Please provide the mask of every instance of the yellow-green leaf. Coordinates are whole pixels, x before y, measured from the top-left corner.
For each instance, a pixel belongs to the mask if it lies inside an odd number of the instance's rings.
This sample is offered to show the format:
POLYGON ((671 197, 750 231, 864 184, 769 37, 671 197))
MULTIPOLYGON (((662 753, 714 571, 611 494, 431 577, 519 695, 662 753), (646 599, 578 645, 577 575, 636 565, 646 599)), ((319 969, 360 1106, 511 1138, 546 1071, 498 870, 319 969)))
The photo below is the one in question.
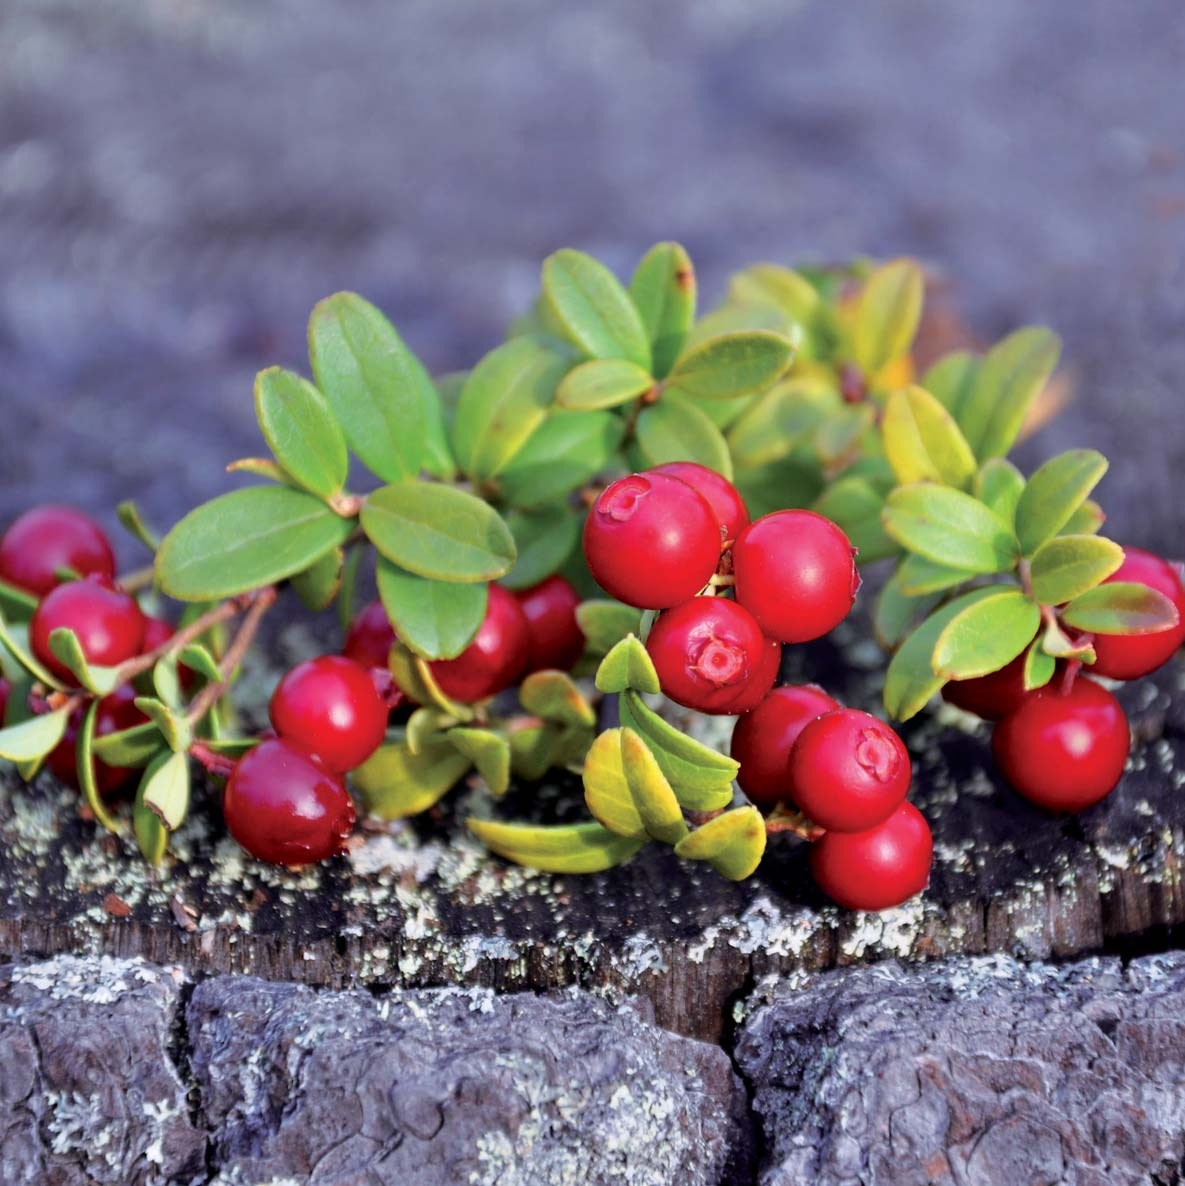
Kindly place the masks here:
POLYGON ((630 634, 614 646, 601 662, 596 675, 596 687, 603 693, 615 693, 630 689, 657 694, 661 690, 658 677, 651 659, 645 647, 634 634, 630 634))
POLYGON ((693 461, 732 478, 732 461, 727 444, 720 430, 706 413, 689 400, 673 392, 667 392, 659 402, 643 408, 636 424, 636 443, 647 466, 654 466, 676 461, 693 461))
POLYGON ((653 375, 658 378, 665 376, 681 350, 694 319, 697 291, 695 272, 686 250, 677 242, 663 242, 652 247, 641 260, 631 279, 629 290, 651 344, 653 375))
POLYGON ((509 788, 510 776, 511 752, 509 742, 504 735, 489 729, 463 727, 451 729, 445 737, 458 751, 472 762, 485 782, 491 794, 498 798, 509 788))
POLYGON ((582 874, 602 871, 624 863, 632 857, 645 842, 641 839, 619 836, 595 822, 549 825, 511 824, 490 820, 471 818, 466 821, 470 831, 495 854, 518 864, 548 872, 582 874))
POLYGON ((726 812, 712 819, 686 836, 675 848, 676 855, 689 860, 706 860, 723 876, 730 880, 739 881, 749 877, 759 866, 765 850, 766 838, 765 822, 759 811, 753 806, 744 806, 726 812))
POLYGON ((586 805, 593 816, 603 826, 618 835, 643 839, 647 834, 646 826, 636 804, 629 780, 626 775, 621 742, 623 729, 611 729, 603 732, 595 739, 585 758, 583 777, 586 805))
POLYGON ((634 803, 648 835, 669 844, 677 844, 687 833, 687 826, 683 818, 679 802, 649 747, 639 734, 628 728, 619 731, 623 768, 634 803))
POLYGON ((417 814, 430 808, 452 788, 470 768, 470 759, 462 754, 446 739, 424 746, 419 754, 413 755, 404 743, 384 744, 360 767, 352 773, 351 780, 360 793, 367 811, 384 819, 397 819, 417 814))
POLYGON ((1063 611, 1062 618, 1069 625, 1085 632, 1107 634, 1139 634, 1152 633, 1171 628, 1179 623, 1179 613, 1171 600, 1149 586, 1132 582, 1109 582, 1097 586, 1075 598, 1063 611))
POLYGON ((0 757, 15 763, 32 762, 47 755, 61 742, 68 724, 70 713, 65 708, 48 713, 32 717, 0 730, 0 757))
POLYGON ((887 497, 883 523, 889 534, 906 548, 937 563, 978 573, 1002 572, 1013 568, 1019 558, 1019 547, 1011 527, 985 505, 962 491, 925 482, 899 487, 887 497))
POLYGON ((597 720, 596 712, 572 679, 564 672, 556 670, 543 670, 532 673, 524 679, 519 690, 519 700, 526 711, 544 719, 572 725, 594 726, 597 720))
POLYGON ((975 457, 953 417, 937 399, 921 387, 911 386, 895 392, 889 399, 885 409, 882 426, 886 456, 901 483, 934 481, 957 487, 964 487, 976 471, 975 457))
POLYGON ((924 278, 920 268, 913 260, 901 259, 889 263, 877 269, 868 279, 860 295, 853 331, 853 343, 856 361, 866 374, 874 374, 887 364, 907 353, 912 344, 921 315, 924 293, 924 278))
POLYGON ((579 365, 566 374, 555 393, 555 402, 566 409, 581 411, 610 408, 634 400, 654 386, 655 381, 649 371, 629 361, 617 359, 593 359, 579 365))
POLYGON ((676 362, 666 381, 667 389, 693 399, 732 399, 764 390, 772 385, 790 365, 794 355, 794 342, 779 334, 764 330, 743 330, 714 337, 688 349, 676 362))
POLYGON ((998 671, 1022 653, 1032 641, 1041 624, 1041 611, 1034 601, 1017 588, 1000 587, 989 595, 962 609, 948 621, 936 640, 932 658, 933 672, 943 681, 974 678, 998 671))
POLYGON ((975 496, 992 510, 1006 523, 1014 525, 1018 505, 1026 484, 1023 476, 1017 467, 1005 458, 990 458, 980 467, 973 489, 975 496))
POLYGON ((1015 519, 1018 538, 1024 555, 1031 556, 1043 544, 1058 534, 1104 475, 1108 467, 1107 459, 1095 450, 1078 449, 1065 452, 1049 460, 1031 475, 1017 504, 1015 519))
POLYGON ((1108 539, 1091 535, 1056 536, 1038 548, 1031 561, 1031 578, 1034 598, 1041 604, 1055 606, 1071 601, 1102 582, 1122 565, 1124 557, 1123 548, 1108 539))

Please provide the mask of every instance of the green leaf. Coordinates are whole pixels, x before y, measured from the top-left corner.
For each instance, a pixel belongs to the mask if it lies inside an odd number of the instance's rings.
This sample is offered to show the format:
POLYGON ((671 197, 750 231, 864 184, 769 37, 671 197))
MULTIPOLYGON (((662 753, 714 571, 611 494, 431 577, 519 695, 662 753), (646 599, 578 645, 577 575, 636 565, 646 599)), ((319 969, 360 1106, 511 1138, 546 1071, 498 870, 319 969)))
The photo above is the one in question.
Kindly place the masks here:
POLYGON ((752 806, 742 806, 726 812, 712 819, 686 836, 675 848, 676 856, 691 860, 706 860, 725 878, 735 881, 745 880, 757 869, 764 854, 767 839, 764 819, 758 809, 752 806))
POLYGON ((790 365, 794 354, 794 342, 782 335, 765 330, 750 330, 730 333, 711 338, 689 349, 677 360, 666 381, 667 389, 694 399, 732 399, 762 391, 771 386, 790 365))
POLYGON ((523 681, 519 690, 519 700, 526 711, 547 721, 590 727, 595 726, 597 722, 596 712, 575 683, 565 672, 554 670, 541 670, 528 675, 523 681))
POLYGON ((956 351, 946 355, 931 366, 921 380, 921 386, 934 395, 961 424, 965 406, 971 395, 981 366, 980 358, 968 351, 956 351))
POLYGON ((474 719, 475 713, 471 706, 454 702, 441 691, 432 674, 430 662, 414 653, 397 640, 389 652, 388 665, 396 685, 415 703, 425 706, 435 706, 460 722, 474 719))
POLYGON ((901 484, 925 481, 934 481, 957 487, 964 487, 976 471, 975 457, 952 416, 935 397, 921 387, 911 386, 891 394, 885 409, 882 425, 885 453, 901 484))
POLYGON ((68 628, 57 628, 51 632, 48 642, 50 651, 56 659, 70 670, 82 687, 101 697, 113 691, 120 681, 117 668, 90 666, 74 631, 68 628))
POLYGON ((506 737, 489 729, 471 728, 454 728, 445 735, 447 741, 464 756, 472 762, 493 796, 498 797, 504 795, 509 786, 510 776, 511 749, 506 737))
POLYGON ((564 738, 561 730, 554 725, 544 723, 514 728, 509 737, 512 770, 519 778, 531 782, 540 780, 559 760, 564 738))
POLYGON ((221 673, 217 662, 209 650, 203 645, 199 643, 190 643, 181 649, 177 655, 178 665, 183 665, 210 682, 218 682, 221 678, 221 673))
POLYGON ((657 840, 674 845, 689 833, 683 817, 679 802, 649 747, 639 734, 628 728, 618 730, 624 772, 635 805, 647 834, 657 840))
POLYGON ((844 407, 838 391, 819 377, 796 377, 780 382, 759 396, 728 429, 727 438, 735 467, 739 470, 768 464, 786 458, 798 446, 810 440, 823 422, 844 407))
POLYGON ((641 260, 631 279, 629 291, 640 317, 651 346, 653 376, 661 378, 667 374, 681 350, 694 321, 697 292, 696 278, 690 258, 682 246, 674 242, 662 242, 652 247, 641 260))
POLYGON ((1131 582, 1109 582, 1089 590, 1070 602, 1061 615, 1064 622, 1077 629, 1091 633, 1134 635, 1158 632, 1176 626, 1179 622, 1178 611, 1169 598, 1145 585, 1131 582))
POLYGON ((499 483, 503 496, 513 507, 530 508, 552 504, 591 479, 607 465, 622 439, 624 424, 620 416, 608 411, 596 412, 554 412, 539 426, 500 476, 499 483))
POLYGON ((543 421, 571 361, 534 337, 514 338, 486 354, 470 372, 462 390, 453 423, 452 440, 461 469, 476 481, 486 481, 502 471, 543 421))
POLYGON ((862 437, 874 428, 876 416, 875 406, 869 401, 860 404, 842 406, 822 422, 814 438, 814 446, 820 460, 831 466, 843 466, 850 462, 852 452, 858 448, 862 437))
POLYGON ((156 557, 156 577, 164 593, 184 601, 217 600, 268 585, 301 572, 346 540, 353 523, 338 516, 313 495, 284 487, 252 487, 223 495, 191 511, 168 533, 156 557))
POLYGON ((586 600, 575 609, 577 621, 586 640, 586 650, 592 654, 603 656, 628 635, 640 633, 641 611, 612 600, 586 600))
POLYGON ((64 685, 34 658, 27 644, 27 631, 23 625, 11 625, 0 612, 0 643, 24 670, 49 687, 61 691, 64 685))
POLYGON ((93 748, 94 756, 112 766, 138 768, 145 767, 166 743, 160 729, 152 721, 129 728, 94 738, 93 748))
POLYGON ((650 372, 631 362, 615 359, 593 359, 579 365, 566 374, 555 393, 555 403, 570 410, 583 411, 615 407, 635 399, 651 389, 656 383, 650 372))
POLYGON ((1040 638, 1030 646, 1026 656, 1024 674, 1024 689, 1030 691, 1047 685, 1053 677, 1056 669, 1056 660, 1043 649, 1040 638))
POLYGON ((60 709, 43 715, 33 716, 19 723, 0 730, 0 757, 15 763, 31 762, 44 757, 57 747, 65 734, 70 715, 69 709, 60 709))
POLYGON ((758 263, 733 274, 730 280, 728 295, 730 301, 743 305, 768 305, 778 309, 805 329, 811 329, 819 316, 823 302, 819 291, 805 278, 791 269, 777 265, 758 263))
POLYGON ((1097 533, 1101 529, 1107 517, 1099 504, 1088 498, 1070 517, 1059 533, 1063 535, 1089 535, 1097 533))
POLYGON ((732 463, 727 444, 720 431, 703 411, 688 400, 669 392, 659 402, 643 409, 637 420, 635 432, 637 444, 648 466, 654 466, 675 461, 694 461, 731 478, 732 463))
POLYGON ((463 584, 429 579, 405 572, 380 557, 376 569, 377 584, 381 601, 401 641, 415 653, 429 659, 455 658, 471 643, 486 615, 488 603, 488 583, 463 584))
POLYGON ((337 615, 339 624, 343 630, 347 632, 354 618, 357 595, 358 574, 363 559, 368 550, 361 546, 352 546, 346 551, 341 573, 340 591, 337 600, 337 615))
POLYGON ((323 499, 342 491, 348 475, 349 459, 344 435, 324 396, 300 375, 276 366, 260 371, 255 380, 254 395, 257 418, 266 441, 285 472, 304 488, 323 499))
POLYGON ((159 658, 152 669, 151 676, 151 690, 155 691, 160 700, 170 707, 175 708, 179 706, 182 700, 177 658, 176 654, 166 654, 159 658))
POLYGON ((151 865, 158 866, 162 863, 167 850, 168 840, 168 831, 157 814, 143 803, 143 781, 136 795, 133 811, 133 829, 140 852, 151 865))
POLYGON ((596 737, 586 756, 582 775, 586 804, 590 812, 601 825, 618 835, 635 838, 647 837, 647 831, 626 774, 621 742, 623 729, 609 729, 596 737))
POLYGON ((924 293, 924 279, 920 267, 911 260, 902 259, 891 262, 877 269, 867 280, 859 298, 853 330, 853 343, 856 362, 869 376, 909 351, 921 316, 924 293))
POLYGON ((142 543, 150 551, 154 552, 158 549, 160 541, 158 534, 150 529, 146 524, 135 502, 131 500, 125 500, 117 506, 117 517, 122 526, 134 537, 142 543))
POLYGON ((618 836, 596 822, 549 825, 514 824, 471 818, 466 821, 470 831, 492 852, 515 863, 548 872, 582 874, 602 871, 624 863, 632 857, 645 842, 640 839, 618 836))
POLYGON ((351 774, 351 781, 361 794, 366 811, 385 819, 400 819, 425 811, 441 799, 471 767, 470 759, 458 751, 450 741, 443 739, 425 746, 419 754, 413 755, 405 743, 383 744, 365 763, 351 774))
POLYGON ((627 691, 619 699, 620 722, 644 738, 673 788, 683 809, 691 811, 714 811, 730 805, 733 798, 732 782, 740 768, 737 762, 681 732, 647 706, 636 692, 627 691))
POLYGON ((542 271, 542 285, 544 301, 571 341, 590 357, 627 359, 648 370, 651 364, 650 341, 640 314, 629 294, 610 271, 589 255, 570 249, 562 249, 545 259, 542 271))
POLYGON ((99 699, 93 699, 83 717, 76 741, 76 767, 79 786, 84 799, 99 824, 109 831, 117 831, 116 823, 103 802, 98 786, 94 767, 93 746, 97 716, 100 704, 99 699))
POLYGON ((456 719, 449 714, 433 707, 421 707, 413 712, 408 719, 405 728, 405 737, 408 748, 413 755, 418 755, 426 745, 437 739, 439 735, 457 723, 456 719))
POLYGON ((1003 458, 991 458, 980 467, 974 486, 974 495, 997 514, 1001 520, 1011 525, 1015 523, 1017 508, 1026 484, 1023 475, 1015 465, 1003 458))
POLYGON ((965 570, 952 568, 937 563, 919 555, 910 555, 903 560, 898 571, 900 591, 910 597, 915 598, 944 591, 964 583, 975 575, 965 570))
POLYGON ((502 583, 514 590, 529 588, 560 570, 575 550, 580 537, 581 521, 573 509, 564 504, 531 511, 511 511, 504 518, 516 543, 517 559, 514 567, 502 583))
POLYGON ((1016 331, 994 346, 984 357, 975 379, 974 387, 957 416, 968 442, 981 460, 1005 455, 1014 443, 1032 403, 1053 372, 1060 353, 1060 339, 1049 329, 1031 327, 1016 331))
POLYGON ((1124 557, 1123 549, 1117 544, 1104 538, 1090 535, 1056 537, 1043 544, 1034 554, 1031 564, 1033 597, 1041 604, 1055 606, 1071 601, 1102 582, 1122 565, 1124 557))
POLYGON ((944 681, 973 678, 997 671, 1021 654, 1032 641, 1041 624, 1041 609, 1019 589, 1004 587, 993 590, 991 595, 965 607, 946 623, 936 641, 931 661, 935 674, 944 681))
POLYGON ((315 305, 308 328, 310 358, 315 380, 333 411, 351 448, 369 469, 387 483, 415 477, 426 463, 428 432, 437 395, 430 376, 387 319, 377 308, 354 293, 339 292, 315 305))
POLYGON ((940 689, 945 681, 935 673, 932 658, 939 638, 949 622, 965 609, 998 592, 997 588, 983 588, 970 591, 935 611, 908 635, 891 660, 887 671, 883 695, 886 709, 890 716, 900 722, 914 717, 940 689))
POLYGON ((1023 555, 1031 556, 1046 542, 1058 534, 1109 468, 1106 458, 1095 450, 1077 449, 1060 454, 1039 467, 1030 477, 1016 507, 1016 528, 1023 555))
POLYGON ((487 581, 505 575, 513 566, 516 557, 514 541, 505 523, 488 503, 464 491, 444 485, 418 482, 385 486, 369 495, 360 515, 363 530, 381 554, 393 563, 420 576, 458 582, 487 581))
POLYGON ((905 590, 904 569, 909 560, 915 560, 927 564, 931 563, 917 557, 911 557, 902 563, 883 587, 877 599, 874 614, 874 628, 878 641, 887 649, 895 649, 904 639, 919 619, 930 612, 941 598, 941 594, 914 595, 905 590))
POLYGON ((344 551, 340 546, 327 552, 305 570, 294 575, 291 583, 303 604, 311 612, 321 612, 331 605, 341 586, 344 557, 344 551))
POLYGON ((899 554, 900 547, 885 531, 882 521, 884 499, 866 479, 858 477, 841 477, 826 488, 811 509, 836 523, 845 533, 858 552, 861 565, 899 554))
POLYGON ((216 753, 236 758, 243 756, 259 744, 260 738, 223 737, 225 738, 207 738, 204 743, 208 749, 216 753))
POLYGON ((0 580, 0 612, 11 622, 26 622, 30 620, 38 604, 37 599, 23 590, 0 580))
POLYGON ((137 802, 156 814, 168 830, 175 831, 184 820, 188 810, 190 794, 190 774, 188 756, 182 752, 162 752, 150 763, 141 779, 137 802))
POLYGON ((884 523, 887 533, 908 549, 938 563, 976 573, 1004 572, 1014 567, 1019 557, 1019 549, 1012 529, 985 505, 964 492, 927 483, 898 487, 886 500, 884 523))
POLYGON ((147 716, 158 728, 166 743, 174 752, 181 753, 186 752, 193 741, 192 727, 184 715, 172 709, 160 700, 153 697, 137 697, 134 702, 136 707, 147 716))
POLYGON ((596 688, 604 693, 616 693, 631 689, 656 694, 661 691, 658 677, 649 654, 644 646, 635 635, 631 634, 619 642, 606 654, 596 673, 596 688))

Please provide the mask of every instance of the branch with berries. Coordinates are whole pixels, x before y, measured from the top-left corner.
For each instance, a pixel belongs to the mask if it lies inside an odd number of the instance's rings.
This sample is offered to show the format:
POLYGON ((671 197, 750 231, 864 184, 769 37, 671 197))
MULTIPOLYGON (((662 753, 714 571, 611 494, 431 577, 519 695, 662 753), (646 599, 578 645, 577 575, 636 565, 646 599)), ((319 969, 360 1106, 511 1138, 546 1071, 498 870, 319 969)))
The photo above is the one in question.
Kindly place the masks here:
POLYGON ((1185 585, 1172 564, 1099 536, 1104 514, 1092 495, 1108 464, 1098 452, 1074 449, 1024 477, 1006 454, 1057 408, 1058 339, 1044 328, 1019 329, 989 349, 936 349, 924 323, 925 274, 910 260, 815 270, 757 264, 735 274, 719 306, 698 316, 694 266, 681 246, 663 242, 644 255, 626 286, 591 256, 565 249, 544 261, 538 301, 472 369, 432 378, 381 311, 351 292, 321 301, 309 319, 309 377, 271 366, 255 380, 255 410, 270 455, 234 460, 227 469, 264 479, 195 508, 159 541, 131 503, 119 508, 120 522, 152 552, 152 566, 118 577, 110 543, 90 517, 65 507, 34 508, 0 537, 0 755, 31 780, 42 766, 76 787, 99 826, 132 829, 147 860, 160 865, 188 809, 193 767, 225 783, 221 804, 228 830, 255 858, 293 867, 331 858, 345 847, 360 808, 389 820, 418 815, 475 774, 492 797, 561 769, 581 775, 589 818, 578 823, 474 817, 470 830, 504 859, 570 874, 613 868, 653 842, 738 880, 754 873, 769 842, 806 840, 814 878, 842 906, 885 909, 925 889, 933 848, 926 820, 908 801, 912 773, 908 750, 885 720, 839 704, 817 685, 779 686, 784 648, 824 636, 851 612, 864 570, 883 568, 872 623, 889 652, 883 699, 888 717, 906 721, 937 697, 993 722, 996 764, 1016 791, 1046 811, 1077 811, 1102 799, 1121 778, 1131 738, 1118 701, 1091 676, 1138 679, 1169 659, 1185 638, 1185 585), (345 635, 342 652, 299 663, 274 688, 267 735, 237 734, 236 679, 263 617, 282 596, 320 612, 335 603, 345 635), (737 720, 727 755, 672 725, 663 703, 737 720), (166 597, 184 605, 175 625, 161 614, 166 597), (135 782, 130 810, 118 797, 135 782))

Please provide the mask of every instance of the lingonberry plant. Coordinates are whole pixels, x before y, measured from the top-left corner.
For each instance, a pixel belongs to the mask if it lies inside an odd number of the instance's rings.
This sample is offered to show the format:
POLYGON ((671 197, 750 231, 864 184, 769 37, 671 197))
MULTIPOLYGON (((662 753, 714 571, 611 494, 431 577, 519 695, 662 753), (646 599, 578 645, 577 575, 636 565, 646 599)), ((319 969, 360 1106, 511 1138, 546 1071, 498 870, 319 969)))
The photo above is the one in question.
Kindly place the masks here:
POLYGON ((1059 343, 1047 329, 1022 328, 988 350, 935 351, 921 319, 926 278, 911 260, 800 272, 762 263, 735 274, 722 305, 699 317, 693 264, 679 244, 660 243, 644 256, 626 286, 592 257, 564 249, 546 260, 537 303, 473 369, 432 378, 380 311, 351 292, 321 301, 309 321, 310 378, 273 366, 255 380, 255 410, 271 456, 239 459, 227 468, 264 480, 195 508, 159 541, 130 503, 119 508, 120 522, 154 554, 151 567, 120 576, 102 528, 72 508, 41 506, 16 519, 0 539, 0 754, 31 779, 42 765, 78 786, 101 826, 125 826, 115 795, 140 773, 130 821, 144 856, 159 865, 188 809, 192 765, 226 782, 221 804, 229 833, 259 859, 293 866, 330 857, 347 844, 356 815, 346 776, 367 812, 394 819, 426 811, 473 771, 494 798, 557 767, 580 773, 590 820, 554 824, 473 817, 470 830, 505 859, 567 874, 610 869, 654 841, 737 880, 754 872, 772 835, 807 839, 815 881, 840 905, 873 911, 895 905, 926 887, 933 847, 927 822, 909 801, 910 756, 886 722, 840 704, 818 686, 776 687, 783 647, 823 636, 851 612, 864 568, 884 566, 872 624, 891 656, 883 690, 888 716, 906 721, 936 696, 996 723, 992 749, 1005 780, 1041 809, 1076 812, 1100 800, 1122 776, 1130 734, 1117 700, 1083 672, 1137 679, 1167 660, 1185 638, 1185 584, 1169 562, 1099 537, 1104 513, 1090 498, 1107 462, 1089 449, 1054 456, 1027 479, 1005 456, 1047 414, 1059 343), (344 654, 311 658, 281 678, 270 703, 274 734, 227 736, 236 676, 264 615, 289 590, 314 612, 338 605, 344 654), (738 717, 728 756, 674 726, 660 696, 697 712, 738 717), (356 604, 372 567, 378 599, 356 604), (164 597, 185 604, 180 615, 161 616, 164 597))

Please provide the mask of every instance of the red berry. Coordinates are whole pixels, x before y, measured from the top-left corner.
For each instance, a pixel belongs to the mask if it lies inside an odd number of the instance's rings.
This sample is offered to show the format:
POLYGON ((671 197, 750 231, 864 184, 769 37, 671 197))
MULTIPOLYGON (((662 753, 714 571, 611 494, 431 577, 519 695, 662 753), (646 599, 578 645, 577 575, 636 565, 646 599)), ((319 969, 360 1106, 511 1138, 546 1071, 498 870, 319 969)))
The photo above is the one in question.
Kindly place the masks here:
POLYGON ((11 685, 7 679, 0 677, 0 727, 3 727, 6 717, 8 699, 11 689, 11 685))
POLYGON ((69 568, 83 576, 95 574, 111 578, 115 576, 115 559, 110 543, 100 526, 88 516, 70 507, 46 504, 28 511, 14 521, 0 539, 0 579, 36 595, 43 595, 61 583, 56 574, 58 569, 69 568))
POLYGON ((315 754, 330 771, 341 773, 354 769, 368 759, 383 741, 389 713, 373 682, 369 669, 344 656, 326 655, 298 664, 281 679, 272 696, 268 713, 279 736, 315 754))
POLYGON ((811 846, 810 863, 812 873, 821 890, 841 906, 853 910, 878 911, 899 905, 923 890, 928 883, 933 851, 932 835, 925 818, 910 802, 902 802, 890 817, 871 829, 853 833, 829 832, 811 846))
POLYGON ((258 859, 281 865, 297 866, 320 861, 341 851, 355 823, 355 807, 340 777, 327 770, 314 756, 282 739, 269 739, 261 742, 238 761, 228 781, 222 805, 229 832, 241 846, 258 859))
POLYGON ((708 583, 719 562, 722 541, 716 517, 706 499, 682 481, 667 474, 649 472, 618 479, 601 494, 586 519, 583 536, 585 558, 596 581, 612 596, 635 607, 660 609, 678 605, 695 595, 708 583))
POLYGON ((766 638, 754 674, 747 684, 727 706, 727 712, 731 715, 738 715, 749 712, 757 708, 769 694, 780 673, 783 645, 774 640, 766 638))
POLYGON ((496 584, 489 587, 489 602, 485 618, 474 639, 460 655, 453 659, 433 661, 430 666, 433 675, 444 694, 462 703, 487 699, 513 685, 523 673, 527 662, 529 639, 527 620, 519 603, 508 590, 496 584))
POLYGON ((365 667, 387 669, 389 654, 398 637, 380 600, 374 600, 364 607, 354 618, 347 633, 342 653, 365 667))
POLYGON ((995 761, 1003 776, 1018 793, 1036 805, 1053 812, 1078 812, 1100 801, 1115 787, 1122 775, 1130 747, 1130 732, 1126 716, 1115 697, 1095 681, 1079 676, 1068 691, 1051 685, 1028 694, 1018 708, 995 727, 992 744, 995 761))
MULTIPOLYGON (((123 685, 100 701, 95 724, 95 736, 99 737, 135 727, 149 719, 133 704, 137 693, 131 685, 123 685)), ((64 737, 46 759, 47 768, 64 784, 79 789, 77 769, 76 740, 86 711, 80 708, 72 714, 64 737)), ((134 769, 111 766, 97 757, 94 762, 95 777, 100 795, 107 797, 125 785, 138 772, 134 769)))
POLYGON ((942 695, 945 701, 958 708, 990 721, 1000 720, 1016 708, 1025 696, 1024 676, 1027 651, 1022 653, 1000 670, 981 677, 948 682, 943 688, 942 695))
POLYGON ((549 669, 569 670, 584 652, 585 640, 574 611, 580 603, 580 595, 568 580, 555 574, 536 585, 515 594, 526 618, 529 630, 527 672, 549 669))
POLYGON ((131 596, 111 585, 105 578, 93 576, 82 580, 69 582, 52 590, 41 600, 30 622, 30 642, 33 653, 48 669, 65 681, 74 683, 74 676, 49 650, 49 638, 54 629, 67 628, 74 630, 88 663, 97 666, 114 666, 139 654, 145 631, 145 619, 136 602, 131 596))
MULTIPOLYGON (((731 705, 767 667, 768 645, 752 615, 734 601, 715 597, 695 597, 659 616, 645 644, 656 669, 664 695, 685 706, 706 713, 729 713, 731 705)), ((773 684, 772 673, 763 691, 773 684)))
POLYGON ((790 800, 788 766, 791 749, 804 728, 823 714, 839 708, 839 704, 817 685, 775 687, 759 705, 738 720, 731 742, 731 756, 741 764, 737 781, 748 798, 760 808, 771 809, 779 803, 790 800))
POLYGON ((1177 625, 1154 633, 1139 635, 1096 635, 1094 641, 1096 660, 1091 669, 1092 673, 1123 680, 1139 678, 1161 667, 1185 642, 1185 586, 1177 569, 1159 556, 1138 548, 1130 547, 1125 550, 1125 562, 1108 580, 1143 584, 1167 596, 1176 606, 1179 617, 1177 625))
POLYGON ((731 550, 737 600, 754 614, 766 634, 785 643, 807 642, 833 629, 851 610, 860 582, 850 541, 841 529, 825 517, 805 510, 787 510, 768 514, 744 529, 731 550))
POLYGON ((907 796, 912 770, 909 754, 897 734, 888 725, 867 713, 852 709, 836 709, 805 725, 791 750, 788 768, 791 799, 809 818, 827 830, 850 833, 864 831, 886 820, 907 796))
POLYGON ((694 462, 680 461, 658 466, 647 472, 667 474, 685 482, 699 493, 709 504, 718 522, 722 541, 734 540, 742 529, 750 523, 749 514, 741 495, 729 480, 714 470, 694 462))

